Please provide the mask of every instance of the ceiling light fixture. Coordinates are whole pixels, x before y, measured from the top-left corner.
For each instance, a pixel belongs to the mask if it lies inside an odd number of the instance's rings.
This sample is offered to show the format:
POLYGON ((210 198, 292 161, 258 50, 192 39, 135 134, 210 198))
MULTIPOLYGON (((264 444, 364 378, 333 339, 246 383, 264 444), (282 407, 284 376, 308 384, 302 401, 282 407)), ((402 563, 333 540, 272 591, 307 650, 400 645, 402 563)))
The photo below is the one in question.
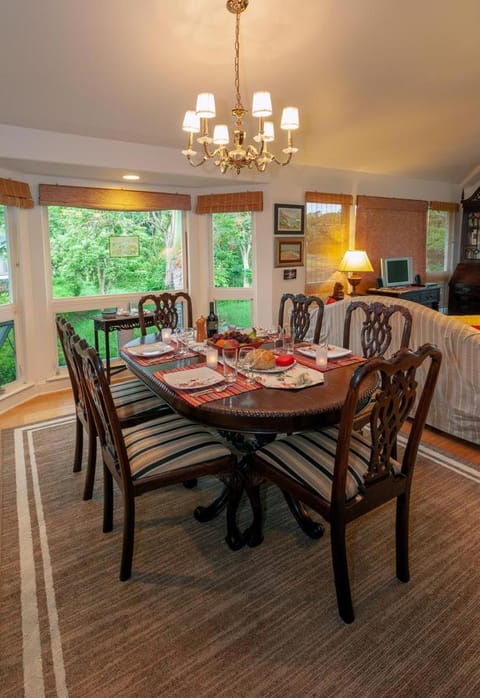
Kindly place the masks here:
POLYGON ((264 121, 273 114, 270 92, 255 92, 252 101, 252 115, 258 118, 258 134, 252 139, 259 145, 246 144, 246 132, 243 125, 243 117, 247 112, 242 103, 239 80, 239 46, 240 14, 248 7, 248 0, 227 0, 226 6, 228 10, 236 15, 235 42, 235 79, 236 103, 231 113, 235 120, 235 128, 233 132, 233 149, 228 149, 230 138, 227 125, 221 124, 215 125, 212 138, 208 131, 208 120, 216 116, 214 95, 210 93, 202 93, 197 96, 196 111, 188 110, 185 115, 182 128, 189 134, 187 149, 181 152, 193 167, 197 167, 212 159, 222 173, 232 170, 239 174, 242 168, 246 167, 250 169, 254 167, 262 173, 272 161, 283 167, 290 163, 293 154, 299 150, 293 146, 292 131, 299 128, 299 116, 297 107, 285 107, 282 114, 281 129, 287 131, 287 147, 282 150, 286 157, 282 162, 269 150, 269 143, 274 141, 274 125, 272 121, 264 121), (198 154, 193 148, 193 133, 201 134, 196 141, 204 147, 200 160, 194 162, 193 157, 198 154), (210 151, 209 147, 212 143, 217 147, 210 151))
POLYGON ((140 179, 139 175, 131 174, 126 174, 121 177, 125 180, 132 181, 136 181, 140 179))

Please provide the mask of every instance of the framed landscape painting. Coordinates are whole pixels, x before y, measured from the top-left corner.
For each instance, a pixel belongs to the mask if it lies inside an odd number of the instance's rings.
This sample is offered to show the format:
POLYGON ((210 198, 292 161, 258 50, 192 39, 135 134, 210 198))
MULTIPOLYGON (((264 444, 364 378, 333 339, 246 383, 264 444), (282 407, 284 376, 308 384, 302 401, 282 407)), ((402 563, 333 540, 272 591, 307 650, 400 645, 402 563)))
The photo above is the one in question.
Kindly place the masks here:
POLYGON ((110 257, 134 257, 139 256, 139 240, 138 236, 110 236, 109 240, 110 246, 110 257))
POLYGON ((294 267, 303 266, 303 247, 304 243, 303 239, 293 238, 279 238, 275 240, 275 267, 294 267))
POLYGON ((304 205, 286 204, 274 204, 274 234, 297 235, 303 235, 304 231, 304 205))

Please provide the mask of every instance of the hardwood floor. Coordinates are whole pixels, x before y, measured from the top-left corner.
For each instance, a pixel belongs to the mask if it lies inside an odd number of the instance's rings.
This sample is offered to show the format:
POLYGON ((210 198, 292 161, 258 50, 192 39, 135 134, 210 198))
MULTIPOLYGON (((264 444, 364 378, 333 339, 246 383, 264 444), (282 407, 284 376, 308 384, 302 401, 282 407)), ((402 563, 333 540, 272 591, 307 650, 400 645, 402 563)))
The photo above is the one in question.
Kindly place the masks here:
MULTIPOLYGON (((1 428, 10 428, 39 421, 50 419, 75 413, 72 394, 70 390, 65 390, 50 394, 36 397, 20 406, 16 407, 0 416, 1 428)), ((477 463, 480 459, 478 446, 452 437, 436 430, 427 427, 424 431, 423 441, 455 457, 477 463)))

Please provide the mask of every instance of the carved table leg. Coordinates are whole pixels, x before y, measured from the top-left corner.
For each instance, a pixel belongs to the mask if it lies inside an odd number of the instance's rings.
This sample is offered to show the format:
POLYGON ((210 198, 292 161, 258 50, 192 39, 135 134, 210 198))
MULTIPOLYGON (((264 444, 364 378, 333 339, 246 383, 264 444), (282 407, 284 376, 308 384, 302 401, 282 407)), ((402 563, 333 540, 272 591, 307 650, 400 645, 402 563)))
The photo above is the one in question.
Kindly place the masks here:
POLYGON ((229 495, 229 488, 225 485, 220 495, 208 506, 198 506, 194 511, 194 516, 197 521, 202 522, 206 522, 212 520, 222 512, 227 502, 229 495))
POLYGON ((322 537, 324 533, 324 528, 320 523, 315 521, 311 518, 302 502, 298 501, 289 493, 282 490, 285 499, 292 514, 300 527, 306 535, 313 539, 318 539, 322 537))

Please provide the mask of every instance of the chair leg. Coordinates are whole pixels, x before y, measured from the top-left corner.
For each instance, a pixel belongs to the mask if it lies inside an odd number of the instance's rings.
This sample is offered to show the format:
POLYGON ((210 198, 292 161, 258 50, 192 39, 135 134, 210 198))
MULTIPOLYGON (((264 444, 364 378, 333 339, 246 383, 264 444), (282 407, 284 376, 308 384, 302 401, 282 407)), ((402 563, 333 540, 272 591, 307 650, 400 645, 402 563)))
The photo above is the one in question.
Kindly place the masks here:
POLYGON ((73 472, 80 472, 82 467, 83 438, 83 426, 80 420, 77 415, 76 420, 76 425, 75 446, 74 457, 73 472))
POLYGON ((313 539, 318 539, 322 537, 324 533, 324 528, 320 523, 315 521, 311 518, 302 502, 297 500, 288 492, 281 490, 290 510, 295 519, 302 530, 306 535, 313 539))
POLYGON ((105 463, 103 466, 104 484, 104 502, 103 525, 103 532, 105 533, 113 531, 113 477, 105 463))
POLYGON ((120 573, 120 581, 127 581, 131 576, 133 555, 134 541, 135 515, 135 500, 133 496, 124 495, 124 512, 123 535, 122 555, 120 573))
POLYGON ((340 616, 346 624, 354 621, 354 615, 350 588, 346 550, 346 531, 345 524, 331 521, 331 550, 335 584, 338 608, 340 616))
POLYGON ((396 514, 396 574, 398 579, 403 582, 408 582, 410 578, 409 567, 409 494, 403 494, 397 497, 396 514))
POLYGON ((88 449, 87 464, 83 496, 83 500, 90 500, 92 497, 95 477, 97 449, 97 439, 95 430, 89 428, 88 437, 88 449))

